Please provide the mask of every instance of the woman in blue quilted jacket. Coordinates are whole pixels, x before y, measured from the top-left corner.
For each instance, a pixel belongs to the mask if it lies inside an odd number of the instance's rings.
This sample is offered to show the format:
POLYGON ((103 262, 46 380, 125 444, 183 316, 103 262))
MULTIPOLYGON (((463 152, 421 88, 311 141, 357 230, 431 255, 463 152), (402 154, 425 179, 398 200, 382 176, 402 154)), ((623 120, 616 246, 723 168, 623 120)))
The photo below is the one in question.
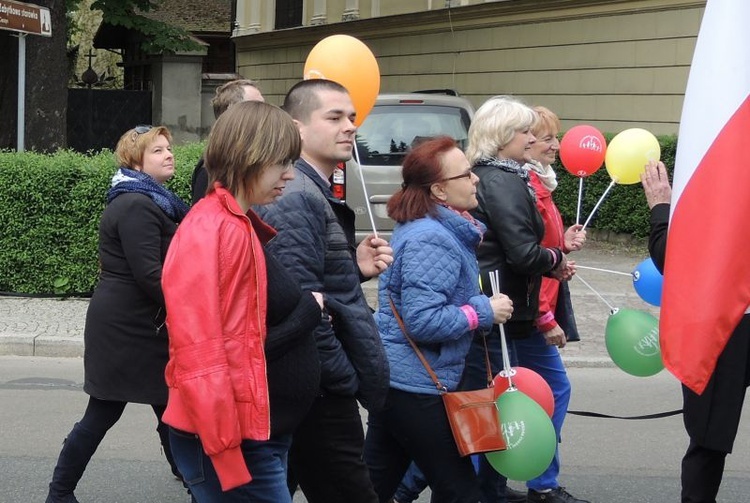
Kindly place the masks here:
POLYGON ((388 201, 388 213, 397 223, 391 242, 394 253, 394 264, 379 277, 379 309, 375 316, 390 366, 390 388, 384 409, 370 414, 364 455, 375 487, 381 502, 389 501, 412 460, 421 468, 432 490, 433 501, 472 502, 484 501, 470 459, 459 455, 438 390, 399 326, 390 302, 401 317, 409 335, 419 347, 441 383, 450 391, 457 390, 465 360, 475 329, 489 330, 493 324, 503 323, 510 318, 513 308, 509 298, 501 294, 490 298, 482 294, 478 284, 479 273, 475 252, 484 231, 484 225, 472 218, 467 212, 477 206, 476 191, 477 178, 463 153, 451 138, 441 137, 423 143, 412 150, 404 159, 402 188, 388 201))

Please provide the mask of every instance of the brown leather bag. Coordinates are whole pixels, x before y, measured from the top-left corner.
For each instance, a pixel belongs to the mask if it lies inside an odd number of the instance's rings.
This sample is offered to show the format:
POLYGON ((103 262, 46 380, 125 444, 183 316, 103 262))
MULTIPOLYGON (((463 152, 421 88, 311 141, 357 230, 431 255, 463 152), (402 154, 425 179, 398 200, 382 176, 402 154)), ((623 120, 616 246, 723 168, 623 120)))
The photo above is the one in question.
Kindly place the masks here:
POLYGON ((491 370, 486 342, 483 335, 487 372, 487 387, 480 390, 448 392, 446 387, 442 384, 416 344, 409 335, 401 318, 392 300, 389 295, 390 306, 402 331, 432 379, 443 400, 447 415, 458 450, 461 456, 479 453, 503 450, 507 448, 501 429, 500 414, 495 401, 491 370))

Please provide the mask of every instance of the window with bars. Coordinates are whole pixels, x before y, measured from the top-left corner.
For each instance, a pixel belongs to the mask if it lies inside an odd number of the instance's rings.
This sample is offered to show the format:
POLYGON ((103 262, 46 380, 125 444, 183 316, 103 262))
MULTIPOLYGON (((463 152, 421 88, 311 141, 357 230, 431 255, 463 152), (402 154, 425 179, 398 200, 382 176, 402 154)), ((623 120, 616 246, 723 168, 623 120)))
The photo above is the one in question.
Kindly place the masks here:
POLYGON ((275 19, 275 29, 280 29, 298 27, 302 25, 303 0, 276 0, 275 19))

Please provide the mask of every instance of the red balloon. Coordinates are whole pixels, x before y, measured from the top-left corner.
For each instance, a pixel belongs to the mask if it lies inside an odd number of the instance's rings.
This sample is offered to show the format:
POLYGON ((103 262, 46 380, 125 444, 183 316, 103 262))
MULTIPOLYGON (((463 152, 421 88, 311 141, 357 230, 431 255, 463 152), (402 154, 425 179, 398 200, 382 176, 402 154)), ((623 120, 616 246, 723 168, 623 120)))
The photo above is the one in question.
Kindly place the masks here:
POLYGON ((601 132, 589 125, 580 125, 572 128, 566 132, 560 144, 560 160, 567 171, 578 177, 585 177, 591 175, 601 167, 604 161, 606 152, 606 142, 601 132))
MULTIPOLYGON (((523 367, 511 367, 511 380, 518 390, 527 395, 540 405, 551 418, 554 411, 554 397, 551 388, 541 375, 530 369, 523 367)), ((496 398, 508 390, 508 377, 504 369, 494 377, 493 382, 496 398)))

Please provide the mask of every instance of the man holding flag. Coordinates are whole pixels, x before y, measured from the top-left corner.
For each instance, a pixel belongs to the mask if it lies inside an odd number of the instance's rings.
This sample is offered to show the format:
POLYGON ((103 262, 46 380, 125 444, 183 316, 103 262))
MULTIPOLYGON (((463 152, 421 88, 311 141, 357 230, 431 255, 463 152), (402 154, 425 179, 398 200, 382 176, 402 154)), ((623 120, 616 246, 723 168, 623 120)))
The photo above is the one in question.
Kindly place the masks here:
POLYGON ((652 236, 648 245, 654 261, 664 274, 660 327, 660 342, 665 366, 683 383, 684 421, 691 442, 682 461, 682 503, 715 503, 723 474, 726 455, 731 452, 737 431, 747 386, 750 382, 750 262, 746 254, 750 229, 750 170, 741 165, 747 133, 750 129, 750 32, 746 24, 750 16, 750 3, 746 0, 708 0, 696 46, 683 107, 671 205, 659 204, 669 202, 667 176, 662 163, 649 165, 642 179, 652 213, 652 236), (663 231, 671 208, 668 233, 663 231))

